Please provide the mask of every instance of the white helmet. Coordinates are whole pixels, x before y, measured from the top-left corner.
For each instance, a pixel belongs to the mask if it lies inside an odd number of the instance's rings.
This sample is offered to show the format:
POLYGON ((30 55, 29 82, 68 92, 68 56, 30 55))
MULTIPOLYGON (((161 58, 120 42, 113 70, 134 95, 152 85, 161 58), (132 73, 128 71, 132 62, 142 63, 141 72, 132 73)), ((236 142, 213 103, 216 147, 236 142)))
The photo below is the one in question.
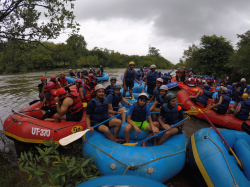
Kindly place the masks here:
POLYGON ((222 86, 221 87, 221 88, 226 95, 228 93, 228 89, 226 87, 222 86))
POLYGON ((204 80, 202 80, 202 83, 206 83, 206 81, 204 80))
POLYGON ((103 85, 102 84, 98 84, 95 88, 95 92, 96 91, 100 89, 105 89, 103 85))
POLYGON ((160 88, 160 90, 164 90, 168 91, 168 86, 164 85, 163 84, 160 88))
POLYGON ((246 79, 244 78, 242 78, 240 82, 246 82, 246 79))
POLYGON ((163 79, 161 78, 157 78, 156 81, 163 83, 163 79))
POLYGON ((138 99, 143 96, 145 96, 148 100, 148 95, 145 93, 140 93, 138 97, 138 99))
POLYGON ((151 64, 150 69, 155 68, 156 68, 156 65, 152 65, 151 64))

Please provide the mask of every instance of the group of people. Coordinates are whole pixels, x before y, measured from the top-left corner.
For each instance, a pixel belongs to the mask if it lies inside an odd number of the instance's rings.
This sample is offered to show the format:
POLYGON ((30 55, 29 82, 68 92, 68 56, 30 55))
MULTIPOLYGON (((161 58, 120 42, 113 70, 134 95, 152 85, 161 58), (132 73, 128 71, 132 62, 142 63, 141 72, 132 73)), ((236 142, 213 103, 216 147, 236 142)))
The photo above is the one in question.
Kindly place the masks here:
POLYGON ((100 69, 99 67, 96 72, 95 68, 92 69, 91 67, 88 72, 87 69, 83 68, 82 72, 80 69, 76 69, 74 73, 72 69, 69 69, 69 77, 74 78, 83 79, 84 77, 90 75, 88 74, 93 74, 93 76, 98 77, 104 76, 103 75, 103 69, 102 65, 100 65, 100 69))

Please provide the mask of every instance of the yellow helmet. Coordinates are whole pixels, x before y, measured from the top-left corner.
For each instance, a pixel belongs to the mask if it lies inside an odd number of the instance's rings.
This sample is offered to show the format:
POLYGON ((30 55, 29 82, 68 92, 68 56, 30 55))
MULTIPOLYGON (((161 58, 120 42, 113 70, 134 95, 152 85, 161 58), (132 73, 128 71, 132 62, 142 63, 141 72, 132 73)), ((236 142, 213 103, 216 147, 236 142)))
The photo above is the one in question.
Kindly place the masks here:
POLYGON ((246 93, 245 92, 242 96, 243 99, 247 99, 249 95, 246 93))
POLYGON ((132 61, 128 64, 130 65, 134 65, 136 64, 132 61))

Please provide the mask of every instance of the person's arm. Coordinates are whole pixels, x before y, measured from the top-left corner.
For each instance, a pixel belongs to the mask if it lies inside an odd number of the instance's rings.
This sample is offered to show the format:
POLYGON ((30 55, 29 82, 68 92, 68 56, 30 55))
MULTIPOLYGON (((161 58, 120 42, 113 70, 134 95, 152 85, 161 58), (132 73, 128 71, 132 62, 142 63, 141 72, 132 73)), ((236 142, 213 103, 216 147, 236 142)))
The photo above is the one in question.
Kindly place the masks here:
POLYGON ((86 120, 85 118, 86 122, 87 129, 89 129, 88 133, 89 131, 91 134, 94 130, 93 126, 92 128, 91 125, 90 115, 87 115, 86 113, 86 120))
POLYGON ((59 101, 59 98, 57 97, 54 99, 56 103, 57 114, 58 112, 59 116, 62 116, 67 113, 68 108, 73 104, 73 99, 68 97, 69 98, 65 98, 60 108, 58 101, 59 101))
MULTIPOLYGON (((46 84, 44 84, 41 89, 40 95, 39 93, 40 98, 43 98, 45 94, 45 90, 46 84)), ((40 90, 39 89, 39 91, 40 91, 40 90)))
POLYGON ((212 107, 215 107, 221 105, 222 101, 223 101, 223 97, 221 95, 219 101, 219 102, 215 104, 212 105, 212 107))
POLYGON ((111 105, 109 102, 108 105, 108 109, 109 107, 108 113, 111 114, 115 114, 115 115, 119 112, 114 111, 112 106, 112 102, 111 105))
POLYGON ((158 101, 155 101, 153 105, 150 107, 150 111, 153 111, 156 107, 158 103, 158 101))
POLYGON ((79 89, 80 98, 82 102, 83 101, 85 97, 84 98, 83 89, 81 86, 79 89))
POLYGON ((35 109, 36 110, 41 110, 41 109, 44 105, 46 102, 46 98, 44 98, 42 103, 41 103, 40 107, 35 109))
POLYGON ((158 128, 154 126, 151 116, 148 116, 148 118, 149 124, 151 128, 153 133, 154 133, 154 135, 159 133, 159 129, 158 128))
POLYGON ((133 105, 127 101, 124 97, 122 97, 122 101, 128 105, 132 106, 130 105, 133 105))
POLYGON ((143 90, 142 91, 143 93, 147 84, 147 78, 146 78, 143 90))
POLYGON ((241 104, 239 102, 239 106, 237 110, 233 115, 235 118, 236 116, 240 111, 241 109, 241 104))
POLYGON ((239 92, 241 91, 237 88, 237 84, 239 83, 235 83, 233 84, 236 91, 239 92))
POLYGON ((124 87, 126 87, 126 83, 125 79, 126 79, 127 70, 125 70, 123 80, 124 87))
POLYGON ((149 101, 146 103, 149 103, 155 99, 155 95, 153 93, 153 95, 149 101))
POLYGON ((203 90, 199 90, 199 92, 195 95, 197 96, 190 96, 190 98, 195 98, 199 97, 202 91, 203 90))

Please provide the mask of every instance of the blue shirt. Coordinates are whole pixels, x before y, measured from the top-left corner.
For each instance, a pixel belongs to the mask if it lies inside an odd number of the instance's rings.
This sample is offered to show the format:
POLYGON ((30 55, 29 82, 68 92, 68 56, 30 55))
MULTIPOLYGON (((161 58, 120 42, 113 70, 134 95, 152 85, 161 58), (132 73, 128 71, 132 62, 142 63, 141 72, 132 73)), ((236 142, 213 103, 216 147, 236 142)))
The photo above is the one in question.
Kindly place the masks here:
POLYGON ((86 89, 83 85, 83 94, 85 94, 86 93, 86 89))
MULTIPOLYGON (((128 115, 132 116, 133 111, 134 109, 134 105, 131 105, 129 110, 128 115)), ((147 116, 151 116, 151 113, 149 107, 147 106, 146 108, 147 116)))
POLYGON ((114 96, 111 94, 107 95, 106 97, 108 100, 108 104, 112 104, 112 103, 114 96))

